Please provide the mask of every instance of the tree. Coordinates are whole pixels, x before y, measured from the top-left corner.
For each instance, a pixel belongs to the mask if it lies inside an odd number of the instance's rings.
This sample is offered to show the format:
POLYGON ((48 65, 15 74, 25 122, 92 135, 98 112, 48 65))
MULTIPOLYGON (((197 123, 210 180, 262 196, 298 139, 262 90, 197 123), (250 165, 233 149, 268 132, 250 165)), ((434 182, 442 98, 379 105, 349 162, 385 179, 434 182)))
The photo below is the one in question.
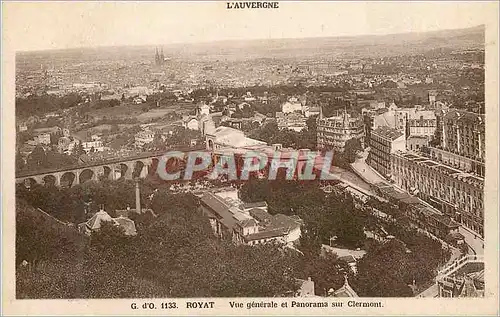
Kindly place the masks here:
POLYGON ((61 167, 75 164, 77 162, 76 161, 75 157, 69 156, 68 155, 59 153, 53 149, 46 151, 46 161, 45 167, 61 167))
POLYGON ((267 201, 269 205, 269 212, 275 214, 280 213, 288 215, 296 214, 302 218, 305 224, 304 229, 304 240, 308 248, 317 248, 306 250, 301 247, 306 252, 319 254, 319 244, 328 242, 331 237, 336 235, 340 244, 349 247, 357 247, 362 245, 365 240, 363 229, 364 224, 362 219, 357 216, 352 198, 348 196, 332 194, 327 198, 319 186, 319 182, 315 181, 303 182, 282 180, 270 181, 266 179, 251 179, 240 187, 240 198, 245 202, 267 201))
POLYGON ((275 245, 261 245, 253 247, 241 245, 235 246, 229 243, 220 243, 210 242, 201 244, 193 249, 184 249, 179 254, 179 265, 182 278, 178 278, 173 281, 174 296, 184 297, 188 296, 203 297, 217 296, 228 297, 232 296, 241 297, 272 297, 294 292, 298 289, 298 285, 292 275, 293 269, 290 263, 295 255, 286 250, 281 250, 275 245))
POLYGON ((315 283, 315 294, 321 296, 325 296, 330 288, 339 289, 344 283, 344 276, 349 274, 349 268, 346 262, 340 261, 336 254, 328 253, 324 255, 319 255, 309 258, 305 257, 301 258, 302 263, 299 265, 301 266, 297 273, 301 274, 305 278, 311 277, 311 278, 315 283))
POLYGON ((83 154, 85 154, 85 151, 82 142, 80 141, 75 145, 73 150, 72 153, 73 156, 78 158, 79 157, 83 154))
POLYGON ((352 285, 360 296, 367 297, 408 297, 413 296, 413 291, 407 286, 413 282, 408 277, 408 257, 405 246, 399 241, 393 240, 376 247, 370 252, 365 255, 362 259, 358 261, 358 273, 352 285))
POLYGON ((104 251, 108 248, 119 248, 128 242, 129 237, 125 235, 124 229, 116 225, 112 222, 107 221, 101 223, 99 230, 93 233, 91 239, 91 246, 97 250, 104 251))
POLYGON ((360 140, 356 138, 352 138, 348 140, 347 140, 345 144, 343 155, 344 158, 348 163, 352 163, 356 160, 357 156, 356 155, 358 151, 362 151, 362 148, 360 140))
POLYGON ((24 131, 16 133, 17 135, 17 142, 19 145, 24 143, 31 139, 33 139, 33 134, 29 131, 24 131))
POLYGON ((168 135, 166 140, 166 144, 171 145, 190 145, 192 139, 201 140, 201 133, 198 131, 192 130, 182 127, 176 127, 176 128, 171 135, 168 135))
POLYGON ((69 256, 73 255, 85 241, 72 229, 62 224, 56 222, 49 217, 31 207, 24 201, 20 200, 16 200, 16 263, 26 260, 30 263, 32 269, 36 269, 40 261, 46 261, 58 257, 61 253, 65 253, 69 256))
POLYGON ((25 167, 25 163, 24 159, 23 159, 19 149, 16 152, 15 161, 16 167, 16 171, 22 171, 25 167))
POLYGON ((41 145, 37 145, 29 155, 28 158, 28 164, 29 168, 33 169, 45 167, 47 163, 47 161, 46 154, 44 149, 41 145))
POLYGON ((109 106, 112 107, 118 106, 120 105, 120 101, 116 99, 111 99, 109 102, 109 106))
POLYGON ((162 151, 166 150, 167 147, 165 142, 164 142, 162 137, 161 134, 157 133, 154 136, 153 141, 149 143, 144 145, 144 150, 147 151, 162 151))
POLYGON ((316 115, 312 116, 311 116, 306 120, 307 130, 312 132, 315 134, 316 134, 317 128, 317 120, 318 116, 316 115))

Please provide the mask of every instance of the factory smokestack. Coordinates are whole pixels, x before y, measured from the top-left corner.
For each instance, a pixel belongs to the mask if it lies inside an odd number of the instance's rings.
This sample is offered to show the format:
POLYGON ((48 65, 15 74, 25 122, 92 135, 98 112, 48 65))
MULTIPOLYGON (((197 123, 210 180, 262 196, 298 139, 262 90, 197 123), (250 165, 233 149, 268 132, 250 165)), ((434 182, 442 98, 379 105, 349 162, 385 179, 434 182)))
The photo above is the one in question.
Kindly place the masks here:
POLYGON ((136 197, 136 212, 140 214, 141 212, 140 192, 139 184, 139 180, 137 179, 136 179, 135 193, 136 197))

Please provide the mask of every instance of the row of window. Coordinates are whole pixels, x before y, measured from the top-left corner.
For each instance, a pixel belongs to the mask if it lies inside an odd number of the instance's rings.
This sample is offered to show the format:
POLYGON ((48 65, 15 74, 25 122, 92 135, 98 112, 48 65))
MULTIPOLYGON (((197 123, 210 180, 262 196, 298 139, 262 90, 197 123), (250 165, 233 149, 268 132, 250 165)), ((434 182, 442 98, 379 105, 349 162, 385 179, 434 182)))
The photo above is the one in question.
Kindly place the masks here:
POLYGON ((396 172, 401 174, 413 176, 417 178, 426 179, 440 183, 448 187, 463 191, 471 195, 482 197, 481 194, 483 190, 483 186, 478 188, 473 185, 467 184, 454 178, 449 176, 445 176, 439 173, 438 169, 427 168, 429 169, 421 168, 417 168, 410 166, 401 165, 397 165, 392 161, 393 170, 396 172))
POLYGON ((448 190, 444 186, 426 182, 415 178, 410 175, 400 176, 402 175, 396 175, 396 182, 401 186, 406 188, 410 186, 417 186, 421 193, 435 197, 454 205, 458 205, 459 209, 477 216, 478 217, 482 217, 483 213, 483 203, 481 199, 462 193, 451 188, 448 190))
POLYGON ((333 139, 349 139, 353 137, 360 138, 364 137, 363 136, 362 134, 358 135, 354 134, 333 134, 335 135, 330 134, 326 134, 318 133, 317 137, 320 138, 320 137, 324 138, 333 139))

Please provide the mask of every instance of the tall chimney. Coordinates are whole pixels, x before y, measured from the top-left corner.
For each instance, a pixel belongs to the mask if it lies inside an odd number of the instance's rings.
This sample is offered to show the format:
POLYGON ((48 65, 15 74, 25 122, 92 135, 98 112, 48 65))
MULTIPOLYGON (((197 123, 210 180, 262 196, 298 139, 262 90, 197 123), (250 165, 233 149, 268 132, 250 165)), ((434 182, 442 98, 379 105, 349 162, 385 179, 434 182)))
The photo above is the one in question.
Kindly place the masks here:
POLYGON ((139 181, 140 180, 136 179, 135 196, 136 194, 136 212, 140 214, 141 212, 140 194, 139 181))

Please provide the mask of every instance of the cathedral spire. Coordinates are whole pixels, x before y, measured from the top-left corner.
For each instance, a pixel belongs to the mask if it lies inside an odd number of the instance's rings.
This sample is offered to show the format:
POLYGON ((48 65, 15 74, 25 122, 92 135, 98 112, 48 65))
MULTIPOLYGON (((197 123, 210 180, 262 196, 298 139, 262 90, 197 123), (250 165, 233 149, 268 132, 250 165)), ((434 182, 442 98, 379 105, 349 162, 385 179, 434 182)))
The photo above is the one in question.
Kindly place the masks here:
POLYGON ((156 46, 155 51, 155 64, 158 65, 159 65, 160 60, 158 48, 156 46))

